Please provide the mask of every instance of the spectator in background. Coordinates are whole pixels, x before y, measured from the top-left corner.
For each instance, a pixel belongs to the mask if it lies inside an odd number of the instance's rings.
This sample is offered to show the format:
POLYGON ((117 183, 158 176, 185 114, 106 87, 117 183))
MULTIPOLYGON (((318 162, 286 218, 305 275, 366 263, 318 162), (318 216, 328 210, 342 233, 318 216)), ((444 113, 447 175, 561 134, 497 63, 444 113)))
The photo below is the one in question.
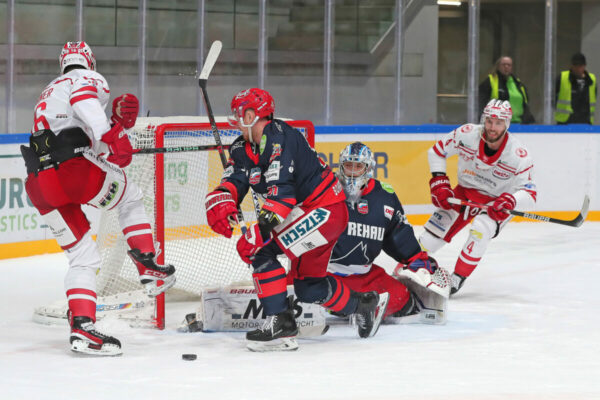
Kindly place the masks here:
POLYGON ((562 71, 556 79, 555 85, 556 89, 555 96, 555 102, 556 106, 555 117, 557 124, 569 124, 573 123, 590 124, 594 124, 594 116, 597 93, 597 89, 596 76, 586 70, 586 57, 581 53, 575 53, 571 59, 571 65, 570 70, 562 71))
POLYGON ((492 99, 506 100, 509 101, 513 112, 511 123, 517 123, 528 124, 536 122, 530 111, 527 90, 520 80, 512 73, 513 69, 513 60, 507 56, 502 56, 496 61, 494 70, 479 86, 479 90, 480 114, 488 102, 492 99))

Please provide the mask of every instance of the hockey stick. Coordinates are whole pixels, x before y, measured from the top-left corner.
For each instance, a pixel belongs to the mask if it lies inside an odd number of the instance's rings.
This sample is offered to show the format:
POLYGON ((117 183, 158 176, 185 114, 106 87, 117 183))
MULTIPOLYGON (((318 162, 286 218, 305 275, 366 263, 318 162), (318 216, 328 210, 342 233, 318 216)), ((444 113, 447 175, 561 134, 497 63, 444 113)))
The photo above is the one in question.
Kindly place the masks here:
MULTIPOLYGON (((167 153, 184 152, 203 151, 218 150, 219 146, 217 145, 194 145, 192 146, 183 146, 160 148, 153 148, 133 149, 133 154, 146 154, 167 153)), ((229 145, 225 145, 224 147, 229 147, 229 145)))
MULTIPOLYGON (((227 159, 225 155, 224 149, 209 100, 206 87, 208 78, 213 67, 222 49, 222 43, 216 39, 212 44, 201 72, 198 80, 202 93, 205 106, 207 112, 213 135, 216 143, 223 168, 226 169, 227 159)), ((255 210, 257 217, 260 209, 260 205, 256 194, 250 189, 255 210)), ((238 223, 239 221, 243 233, 245 234, 246 228, 243 222, 243 215, 240 207, 238 204, 238 223)))
MULTIPOLYGON (((579 214, 573 220, 566 220, 555 218, 545 216, 533 213, 517 211, 518 210, 507 210, 511 215, 523 217, 529 219, 545 222, 549 222, 574 227, 578 227, 582 225, 588 213, 590 200, 588 196, 585 195, 582 207, 579 214)), ((479 208, 488 211, 486 210, 491 206, 454 198, 449 198, 448 202, 452 204, 479 208)))

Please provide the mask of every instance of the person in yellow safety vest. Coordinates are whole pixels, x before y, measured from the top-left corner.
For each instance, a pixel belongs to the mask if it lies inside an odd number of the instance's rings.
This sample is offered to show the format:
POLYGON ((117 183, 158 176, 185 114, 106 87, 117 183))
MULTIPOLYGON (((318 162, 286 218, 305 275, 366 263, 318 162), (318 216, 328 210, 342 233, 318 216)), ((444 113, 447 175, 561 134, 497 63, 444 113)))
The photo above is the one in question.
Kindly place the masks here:
POLYGON ((513 115, 511 123, 517 123, 526 124, 535 123, 535 119, 532 114, 529 107, 529 97, 526 89, 520 80, 512 73, 513 69, 513 61, 511 57, 505 56, 501 56, 496 62, 493 70, 479 86, 479 96, 480 114, 491 99, 508 100, 513 111, 513 115))
POLYGON ((571 59, 571 66, 569 70, 562 71, 556 79, 555 85, 556 89, 555 96, 555 105, 556 103, 555 118, 557 124, 571 124, 575 123, 586 124, 593 124, 597 93, 597 85, 596 76, 586 70, 586 57, 581 53, 575 53, 571 59))

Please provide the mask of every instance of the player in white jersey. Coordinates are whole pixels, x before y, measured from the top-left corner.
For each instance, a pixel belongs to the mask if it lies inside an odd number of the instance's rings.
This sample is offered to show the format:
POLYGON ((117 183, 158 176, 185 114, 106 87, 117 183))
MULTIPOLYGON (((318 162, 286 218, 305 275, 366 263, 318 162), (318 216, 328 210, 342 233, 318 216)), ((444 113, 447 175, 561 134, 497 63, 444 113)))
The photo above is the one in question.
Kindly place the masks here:
POLYGON ((121 228, 130 248, 129 254, 138 270, 141 282, 149 296, 154 297, 175 284, 174 267, 157 265, 154 259, 156 254, 151 227, 142 202, 142 191, 132 182, 128 182, 123 169, 131 162, 132 148, 125 130, 133 127, 139 110, 138 99, 130 93, 114 98, 112 115, 110 122, 104 111, 110 96, 109 86, 103 76, 95 71, 95 57, 86 42, 68 42, 63 48, 59 58, 61 74, 44 89, 35 107, 29 147, 21 146, 28 174, 26 190, 32 202, 43 217, 68 259, 69 267, 64 283, 68 302, 68 314, 71 327, 70 343, 72 351, 98 355, 121 355, 121 345, 118 340, 96 330, 96 274, 101 265, 100 253, 90 234, 90 225, 80 206, 87 204, 100 209, 117 209, 121 228), (158 283, 159 279, 165 282, 161 287, 158 283), (107 158, 102 157, 102 153, 109 154, 107 158))
POLYGON ((532 208, 535 204, 537 193, 533 177, 533 161, 526 147, 516 138, 508 132, 512 111, 509 102, 493 99, 488 103, 483 112, 480 125, 466 124, 459 127, 439 140, 428 152, 430 170, 433 176, 430 181, 432 202, 437 208, 426 224, 424 233, 420 236, 419 241, 424 250, 433 253, 452 240, 456 234, 472 221, 468 237, 457 260, 452 278, 451 294, 456 293, 462 286, 465 280, 478 265, 491 239, 495 238, 510 219, 509 211, 514 209, 527 210, 532 208), (453 190, 446 172, 446 158, 458 154, 458 184, 453 190), (487 212, 477 208, 453 205, 448 202, 449 197, 489 205, 487 212))

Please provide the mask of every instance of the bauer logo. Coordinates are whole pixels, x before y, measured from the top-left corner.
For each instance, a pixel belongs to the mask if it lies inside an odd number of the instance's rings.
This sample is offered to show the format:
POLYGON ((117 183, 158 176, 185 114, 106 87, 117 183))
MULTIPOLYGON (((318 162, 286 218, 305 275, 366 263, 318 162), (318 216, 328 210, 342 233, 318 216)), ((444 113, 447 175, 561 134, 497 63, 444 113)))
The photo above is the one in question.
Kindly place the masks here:
POLYGON ((309 213, 280 235, 279 239, 285 248, 287 249, 300 241, 311 233, 315 231, 327 221, 331 212, 325 209, 319 208, 309 213))

